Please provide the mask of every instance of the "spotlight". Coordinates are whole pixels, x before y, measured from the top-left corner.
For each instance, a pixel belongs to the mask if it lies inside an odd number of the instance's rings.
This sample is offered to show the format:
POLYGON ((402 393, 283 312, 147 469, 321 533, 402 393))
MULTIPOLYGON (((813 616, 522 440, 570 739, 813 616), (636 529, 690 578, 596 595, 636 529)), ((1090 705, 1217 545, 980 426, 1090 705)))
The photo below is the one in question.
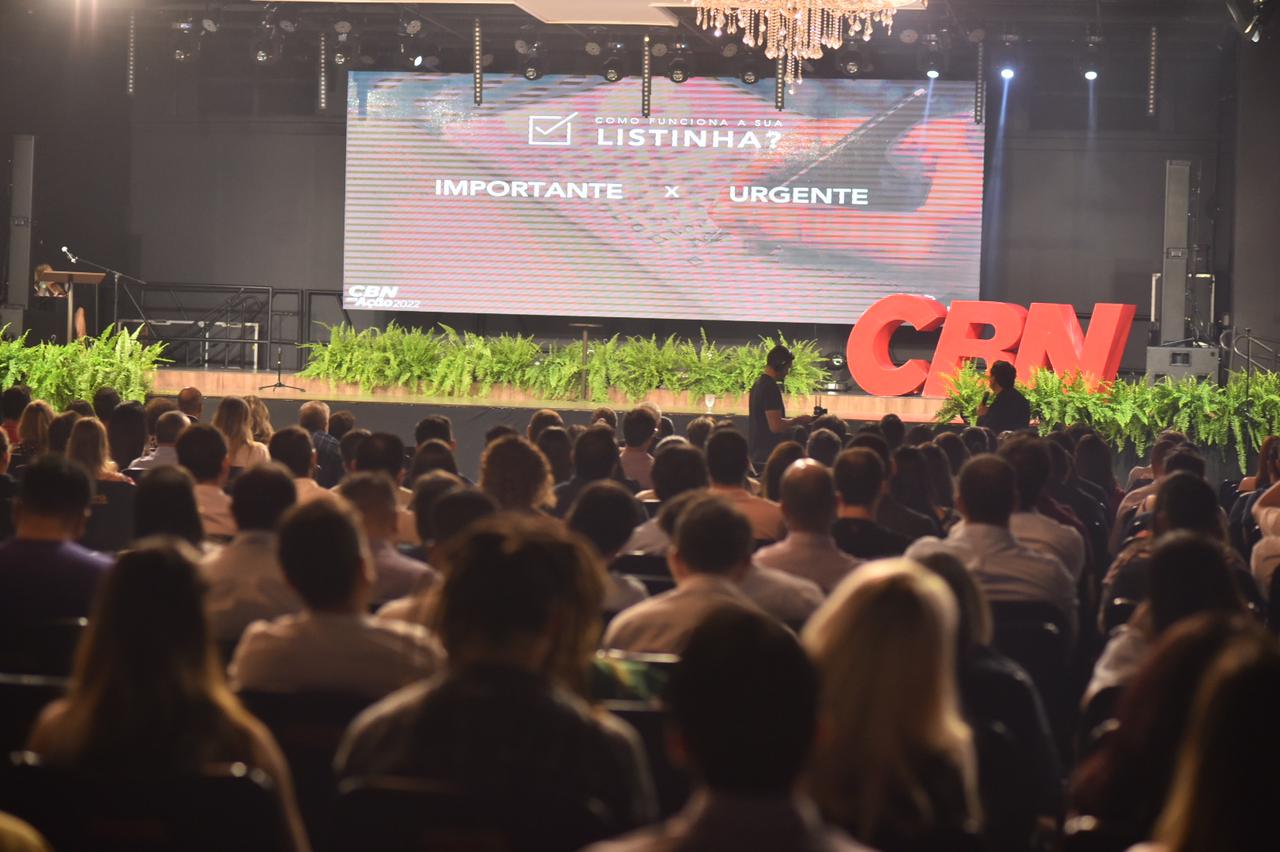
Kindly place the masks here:
POLYGON ((1228 10, 1234 24, 1244 37, 1254 43, 1260 43, 1263 29, 1267 26, 1268 20, 1280 7, 1275 0, 1227 0, 1228 10))
POLYGON ((172 59, 179 64, 187 64, 195 61, 199 58, 201 45, 201 31, 191 19, 186 19, 173 22, 171 26, 173 36, 172 59))
POLYGON ((545 74, 546 66, 546 59, 540 54, 539 45, 536 41, 531 47, 529 52, 522 66, 522 73, 526 80, 533 81, 540 79, 545 74))
POLYGON ((258 66, 271 66, 279 62, 283 53, 283 38, 274 26, 268 21, 264 21, 259 29, 252 38, 250 53, 253 58, 254 64, 258 66))
POLYGON ((617 56, 611 56, 602 63, 601 75, 606 81, 611 83, 620 81, 625 75, 622 58, 617 56))
POLYGON ((938 80, 945 71, 948 63, 949 36, 945 33, 929 33, 924 36, 917 54, 917 67, 922 76, 930 80, 938 80))
POLYGON ((415 39, 408 37, 400 37, 395 56, 397 63, 403 67, 415 69, 422 68, 425 60, 424 52, 418 46, 415 39))
POLYGON ((869 52, 865 48, 849 45, 840 50, 836 55, 836 62, 838 70, 845 76, 853 78, 870 73, 874 67, 869 52))
POLYGON ((422 59, 421 67, 425 70, 433 70, 439 68, 441 61, 441 51, 438 45, 434 44, 428 44, 423 47, 421 51, 422 59))
POLYGON ((759 82, 761 76, 759 70, 753 62, 750 61, 742 67, 739 72, 739 77, 742 82, 748 85, 754 85, 759 82))
POLYGON ((332 25, 336 36, 331 56, 331 62, 336 66, 347 68, 356 65, 360 57, 360 49, 358 39, 354 32, 352 23, 346 19, 339 19, 332 25))
POLYGON ((1014 79, 1016 75, 1016 70, 1010 66, 1004 66, 999 70, 1000 77, 1006 81, 1014 79))
POLYGON ((593 39, 586 42, 584 49, 587 54, 594 57, 602 55, 603 49, 601 44, 597 39, 593 39))
POLYGON ((1001 42, 993 51, 991 67, 995 69, 1002 80, 1011 81, 1016 77, 1020 69, 1019 44, 1020 40, 1017 35, 1009 33, 1004 35, 1001 42))
POLYGON ((1089 35, 1078 67, 1084 79, 1089 82, 1094 82, 1099 78, 1101 69, 1101 37, 1096 35, 1089 35))
POLYGON ((679 84, 686 82, 692 74, 692 53, 687 42, 682 39, 678 39, 670 45, 670 57, 667 62, 666 76, 673 82, 679 84))

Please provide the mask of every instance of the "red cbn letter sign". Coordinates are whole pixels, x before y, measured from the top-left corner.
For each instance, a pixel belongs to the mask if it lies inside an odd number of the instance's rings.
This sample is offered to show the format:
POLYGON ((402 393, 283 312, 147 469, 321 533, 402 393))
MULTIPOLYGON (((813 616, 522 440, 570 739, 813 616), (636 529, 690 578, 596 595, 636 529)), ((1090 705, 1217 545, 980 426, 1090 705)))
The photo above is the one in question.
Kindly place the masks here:
POLYGON ((899 396, 918 392, 923 386, 925 396, 946 396, 948 378, 968 359, 981 359, 988 365, 1000 359, 1014 363, 1021 381, 1029 381, 1037 369, 1046 368, 1062 373, 1079 372, 1092 381, 1110 381, 1115 378, 1136 311, 1135 305, 1096 304, 1087 334, 1083 332, 1072 305, 1033 303, 1028 309, 1014 304, 984 301, 955 301, 949 310, 928 296, 897 294, 881 299, 868 308, 852 329, 847 342, 847 361, 853 378, 866 393, 883 396, 899 396), (897 365, 890 355, 890 339, 904 323, 924 332, 942 328, 932 363, 916 358, 897 365))

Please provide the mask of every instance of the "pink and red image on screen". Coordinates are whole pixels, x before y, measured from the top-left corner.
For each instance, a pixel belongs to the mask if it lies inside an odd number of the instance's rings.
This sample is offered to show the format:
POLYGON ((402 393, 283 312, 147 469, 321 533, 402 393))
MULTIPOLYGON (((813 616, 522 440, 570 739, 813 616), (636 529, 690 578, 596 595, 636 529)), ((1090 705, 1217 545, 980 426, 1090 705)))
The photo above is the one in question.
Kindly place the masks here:
POLYGON ((352 72, 348 108, 343 304, 350 309, 849 324, 879 297, 912 292, 947 302, 978 296, 983 190, 984 130, 974 123, 970 83, 807 79, 781 112, 774 108, 773 87, 724 78, 694 78, 681 85, 655 78, 651 118, 639 116, 639 80, 608 84, 597 76, 486 79, 483 106, 473 106, 470 76, 352 72))

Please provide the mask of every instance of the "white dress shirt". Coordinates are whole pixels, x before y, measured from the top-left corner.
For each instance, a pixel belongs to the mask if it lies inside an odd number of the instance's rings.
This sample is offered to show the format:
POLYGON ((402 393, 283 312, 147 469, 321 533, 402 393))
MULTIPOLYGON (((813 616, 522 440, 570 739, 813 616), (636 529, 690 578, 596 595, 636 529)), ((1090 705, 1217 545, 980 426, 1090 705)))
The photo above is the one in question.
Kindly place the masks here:
MULTIPOLYGON (((1076 529, 1056 521, 1036 511, 1020 511, 1012 514, 1009 528, 1018 542, 1042 553, 1057 557, 1078 582, 1083 573, 1085 558, 1085 544, 1083 538, 1076 529)), ((953 526, 953 531, 964 526, 963 520, 953 526)))
POLYGON ((754 610, 759 610, 732 579, 727 577, 707 574, 693 574, 680 581, 675 588, 639 603, 622 612, 612 620, 602 641, 604 648, 633 652, 678 654, 683 651, 691 633, 707 615, 723 607, 739 607, 754 610))
POLYGON ((786 528, 780 506, 775 502, 750 494, 745 488, 717 485, 713 484, 709 489, 712 494, 726 500, 735 508, 746 516, 751 523, 754 539, 764 541, 780 541, 786 536, 786 528))
POLYGON ((824 593, 829 593, 845 576, 863 562, 847 554, 838 547, 831 534, 792 531, 782 542, 762 548, 755 554, 754 561, 757 565, 781 571, 816 583, 824 593))
POLYGON ((432 585, 437 579, 437 572, 426 564, 403 554, 389 540, 370 541, 376 577, 372 597, 375 602, 383 602, 413 594, 432 585))
POLYGON ((179 466, 175 445, 159 445, 149 453, 136 459, 130 464, 129 469, 145 470, 162 466, 179 466))
POLYGON ((235 640, 251 622, 301 611, 302 602, 285 578, 277 557, 277 536, 271 531, 244 531, 235 536, 229 544, 211 553, 202 560, 201 573, 208 586, 205 605, 213 634, 217 640, 235 640))
POLYGON ((1066 567, 1055 557, 1037 551, 1018 542, 1009 529, 985 524, 966 523, 958 529, 953 529, 945 540, 930 536, 918 540, 905 553, 909 559, 940 551, 952 554, 968 568, 991 602, 1041 602, 1050 604, 1061 611, 1074 637, 1078 618, 1076 585, 1066 567))
POLYGON ((795 627, 803 624, 823 602, 824 595, 820 587, 812 581, 778 570, 753 563, 739 582, 742 592, 765 612, 788 625, 795 627))
POLYGON ((653 489, 651 473, 654 461, 653 457, 645 450, 631 447, 623 447, 619 455, 619 462, 624 475, 639 485, 641 489, 653 489))
POLYGON ((1128 685, 1151 654, 1152 642, 1144 632, 1126 624, 1120 626, 1110 638, 1094 667, 1091 678, 1081 702, 1083 708, 1099 693, 1107 688, 1128 685))
POLYGON ((193 490, 205 535, 229 538, 236 534, 237 528, 231 512, 231 498, 218 485, 206 483, 198 483, 193 490))
POLYGON ((232 687, 236 690, 345 692, 378 698, 408 684, 429 677, 441 668, 444 652, 424 628, 403 622, 354 613, 322 613, 309 611, 251 624, 236 649, 229 671, 232 687))
POLYGON ((622 554, 638 553, 651 556, 665 556, 670 548, 670 537, 663 531, 656 517, 645 521, 634 529, 631 536, 621 550, 622 554))

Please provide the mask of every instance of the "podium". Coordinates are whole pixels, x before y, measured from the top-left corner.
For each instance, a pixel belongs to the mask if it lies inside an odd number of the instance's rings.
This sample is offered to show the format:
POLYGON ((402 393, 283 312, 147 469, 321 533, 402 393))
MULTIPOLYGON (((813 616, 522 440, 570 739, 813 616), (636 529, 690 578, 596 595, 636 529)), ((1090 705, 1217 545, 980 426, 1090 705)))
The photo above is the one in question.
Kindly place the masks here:
POLYGON ((106 278, 105 273, 100 272, 66 271, 49 270, 42 273, 36 279, 37 285, 43 285, 57 296, 59 289, 66 297, 66 343, 74 341, 75 286, 97 286, 106 278))

